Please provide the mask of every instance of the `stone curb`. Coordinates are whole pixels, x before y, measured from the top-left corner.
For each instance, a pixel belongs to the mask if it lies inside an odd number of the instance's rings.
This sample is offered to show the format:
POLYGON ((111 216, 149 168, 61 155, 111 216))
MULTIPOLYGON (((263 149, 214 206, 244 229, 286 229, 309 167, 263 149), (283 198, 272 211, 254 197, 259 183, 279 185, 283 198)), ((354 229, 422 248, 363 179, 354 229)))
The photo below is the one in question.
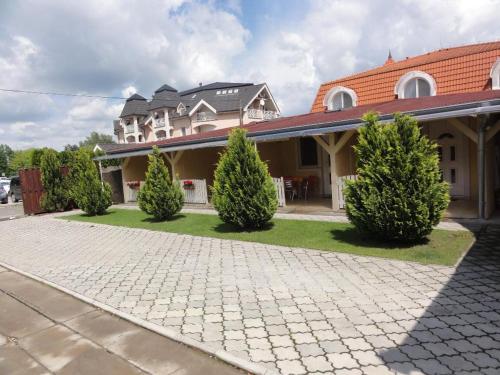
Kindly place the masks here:
POLYGON ((0 266, 25 276, 63 292, 93 306, 117 316, 134 324, 166 337, 172 340, 201 351, 220 360, 246 371, 256 375, 277 375, 277 373, 260 365, 238 357, 224 350, 215 350, 210 345, 194 340, 166 327, 162 327, 118 310, 110 306, 78 293, 30 273, 19 269, 6 263, 0 261, 0 266))

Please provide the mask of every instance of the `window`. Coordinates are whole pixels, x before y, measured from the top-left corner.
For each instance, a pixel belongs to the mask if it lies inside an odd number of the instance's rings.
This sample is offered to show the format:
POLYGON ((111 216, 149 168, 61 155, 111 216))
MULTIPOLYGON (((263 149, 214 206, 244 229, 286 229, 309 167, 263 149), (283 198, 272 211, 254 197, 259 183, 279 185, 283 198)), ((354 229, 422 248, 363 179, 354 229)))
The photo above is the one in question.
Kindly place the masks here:
POLYGON ((181 128, 182 136, 186 136, 186 127, 183 127, 181 128))
POLYGON ((233 92, 232 88, 231 90, 230 88, 228 91, 228 94, 232 94, 233 92))
POLYGON ((338 110, 352 107, 353 105, 351 96, 345 92, 339 92, 333 97, 332 101, 331 110, 338 110))
POLYGON ((317 143, 313 138, 309 137, 299 138, 299 166, 303 168, 318 167, 318 160, 317 143))
POLYGON ((404 98, 416 98, 426 96, 430 96, 431 90, 430 84, 426 80, 419 78, 414 78, 409 81, 404 88, 404 98))
POLYGON ((234 93, 238 93, 239 89, 234 89, 233 91, 234 93))
POLYGON ((494 63, 490 73, 490 76, 492 80, 492 89, 496 90, 500 90, 500 58, 498 58, 495 63, 494 63))
POLYGON ((216 95, 220 95, 221 94, 221 90, 217 90, 216 95))
POLYGON ((353 107, 357 105, 357 97, 356 93, 352 90, 348 88, 340 86, 337 86, 333 88, 326 94, 323 102, 324 106, 328 108, 328 110, 338 110, 345 109, 353 107))
POLYGON ((222 94, 226 94, 227 92, 227 90, 222 90, 222 94))
POLYGON ((401 77, 395 87, 395 94, 398 98, 402 99, 409 98, 417 98, 427 96, 432 96, 436 95, 436 85, 435 81, 432 76, 424 72, 418 71, 413 71, 408 73, 407 73, 401 77))

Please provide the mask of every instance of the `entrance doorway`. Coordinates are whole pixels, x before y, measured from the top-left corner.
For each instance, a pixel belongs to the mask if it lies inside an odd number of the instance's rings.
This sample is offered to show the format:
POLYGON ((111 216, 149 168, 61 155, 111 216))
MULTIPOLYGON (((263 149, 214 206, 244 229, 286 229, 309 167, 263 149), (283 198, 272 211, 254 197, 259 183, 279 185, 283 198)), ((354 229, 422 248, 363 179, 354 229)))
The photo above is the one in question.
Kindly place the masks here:
POLYGON ((469 176, 468 153, 467 141, 465 137, 461 132, 451 125, 445 125, 439 125, 431 126, 431 138, 435 140, 438 144, 438 150, 440 162, 440 167, 443 178, 450 185, 450 196, 458 198, 469 198, 469 176))

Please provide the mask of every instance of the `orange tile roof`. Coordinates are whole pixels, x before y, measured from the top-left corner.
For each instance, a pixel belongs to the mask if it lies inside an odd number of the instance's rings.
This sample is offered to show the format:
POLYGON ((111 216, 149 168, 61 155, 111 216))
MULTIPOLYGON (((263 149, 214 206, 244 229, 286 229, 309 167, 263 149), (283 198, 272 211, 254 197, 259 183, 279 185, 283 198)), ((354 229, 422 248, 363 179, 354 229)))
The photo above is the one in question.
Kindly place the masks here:
POLYGON ((433 76, 437 85, 437 95, 454 93, 475 92, 491 88, 490 77, 490 70, 493 64, 500 56, 500 41, 442 49, 400 61, 389 63, 373 69, 325 83, 321 85, 311 108, 311 112, 320 112, 325 110, 323 103, 324 96, 334 86, 345 86, 355 91, 358 97, 358 105, 377 103, 395 99, 394 88, 401 76, 408 72, 415 70, 423 71, 433 76))

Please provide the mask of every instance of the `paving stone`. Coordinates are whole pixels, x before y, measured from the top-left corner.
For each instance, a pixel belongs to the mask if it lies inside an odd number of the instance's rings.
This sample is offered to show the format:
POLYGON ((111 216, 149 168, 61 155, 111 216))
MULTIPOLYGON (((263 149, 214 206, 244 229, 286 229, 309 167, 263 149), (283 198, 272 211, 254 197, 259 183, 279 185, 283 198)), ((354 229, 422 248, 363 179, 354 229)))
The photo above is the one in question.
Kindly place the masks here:
POLYGON ((350 353, 353 357, 353 358, 357 360, 359 364, 363 366, 374 365, 381 365, 384 363, 383 361, 376 352, 371 350, 366 350, 368 351, 351 351, 350 353))
POLYGON ((440 356, 438 359, 440 362, 449 368, 455 373, 461 371, 471 371, 478 370, 478 367, 471 362, 458 355, 452 356, 440 356))
POLYGON ((276 363, 278 367, 282 372, 284 374, 295 375, 299 375, 306 374, 306 371, 307 372, 305 368, 299 360, 278 360, 276 363))
POLYGON ((310 343, 312 344, 299 344, 295 347, 302 357, 313 356, 318 356, 323 355, 326 353, 325 352, 319 345, 315 343, 310 343))
POLYGON ((302 358, 302 362, 305 366, 307 368, 308 372, 312 372, 316 371, 320 372, 324 372, 332 370, 332 364, 328 361, 326 357, 322 356, 313 356, 315 357, 309 356, 311 357, 304 357, 302 358))
POLYGON ((342 340, 345 345, 351 350, 368 350, 372 349, 372 346, 363 338, 348 338, 342 340))
POLYGON ((336 340, 332 341, 323 341, 319 342, 319 346, 327 353, 342 353, 347 352, 349 351, 347 347, 339 340, 336 340))
POLYGON ((434 359, 419 359, 412 362, 426 374, 430 375, 447 374, 452 374, 452 370, 442 364, 436 360, 434 359))
POLYGON ((275 355, 278 360, 290 360, 299 359, 300 357, 299 353, 292 347, 280 347, 276 348, 272 348, 275 355))
POLYGON ((326 355, 326 356, 335 369, 340 369, 345 368, 349 369, 351 368, 355 368, 359 367, 359 366, 356 360, 348 353, 331 353, 326 355))
POLYGON ((310 333, 295 333, 291 335, 292 339, 298 344, 311 343, 315 343, 316 341, 315 337, 310 333))
POLYGON ((263 349, 250 349, 249 352, 250 357, 253 361, 258 362, 274 362, 276 359, 274 355, 270 349, 269 350, 263 349))
POLYGON ((475 365, 480 368, 494 367, 498 367, 500 366, 500 362, 487 354, 482 352, 479 352, 475 353, 466 353, 462 355, 462 359, 463 358, 471 362, 475 365))

